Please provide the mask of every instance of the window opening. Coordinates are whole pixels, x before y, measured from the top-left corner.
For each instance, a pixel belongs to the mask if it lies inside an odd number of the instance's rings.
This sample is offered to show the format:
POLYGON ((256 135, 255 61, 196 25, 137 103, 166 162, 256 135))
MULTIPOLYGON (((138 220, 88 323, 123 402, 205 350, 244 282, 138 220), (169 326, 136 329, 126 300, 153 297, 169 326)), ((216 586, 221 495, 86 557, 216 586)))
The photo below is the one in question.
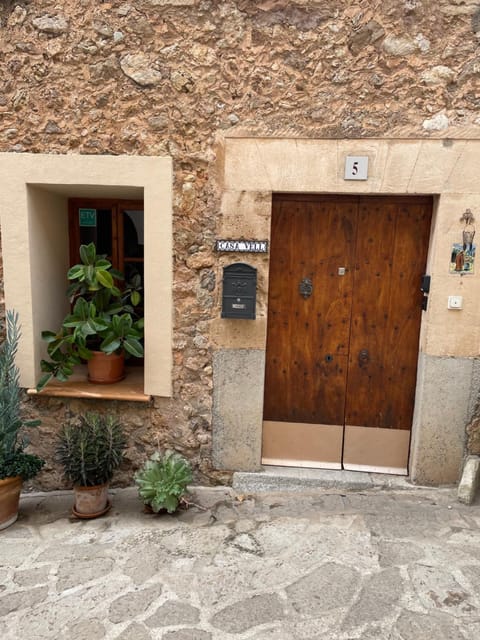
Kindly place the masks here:
MULTIPOLYGON (((144 309, 143 299, 144 293, 144 214, 143 201, 87 198, 71 198, 69 202, 69 225, 70 265, 72 266, 80 261, 79 249, 80 245, 92 242, 96 245, 97 254, 105 254, 113 267, 124 274, 125 282, 118 283, 120 288, 131 287, 138 290, 142 296, 142 301, 136 310, 139 316, 143 315, 144 309)), ((131 357, 127 363, 131 364, 143 364, 143 360, 131 357)))
POLYGON ((125 272, 125 266, 131 271, 136 270, 143 275, 144 245, 144 218, 143 201, 116 200, 75 198, 69 200, 69 219, 70 261, 72 265, 79 261, 79 245, 94 242, 97 248, 97 253, 106 254, 115 269, 125 272))

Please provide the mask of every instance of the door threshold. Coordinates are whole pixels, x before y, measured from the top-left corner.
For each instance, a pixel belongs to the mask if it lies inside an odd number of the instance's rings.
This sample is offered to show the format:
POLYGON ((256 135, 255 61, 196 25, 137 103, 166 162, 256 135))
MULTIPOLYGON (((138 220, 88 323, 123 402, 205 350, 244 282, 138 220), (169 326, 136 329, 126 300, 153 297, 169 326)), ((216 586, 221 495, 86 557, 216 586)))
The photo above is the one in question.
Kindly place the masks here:
POLYGON ((313 460, 293 460, 270 458, 262 457, 262 466, 286 467, 307 468, 319 469, 338 470, 342 470, 342 466, 340 462, 324 462, 313 460))
POLYGON ((232 485, 234 490, 242 493, 281 492, 289 491, 332 490, 357 491, 369 489, 411 489, 415 487, 407 476, 395 475, 365 471, 338 470, 298 467, 263 466, 261 470, 254 472, 234 471, 232 485))
POLYGON ((408 469, 401 467, 384 467, 371 465, 353 464, 344 464, 344 469, 349 471, 360 472, 364 472, 378 474, 385 474, 403 476, 408 476, 408 469))

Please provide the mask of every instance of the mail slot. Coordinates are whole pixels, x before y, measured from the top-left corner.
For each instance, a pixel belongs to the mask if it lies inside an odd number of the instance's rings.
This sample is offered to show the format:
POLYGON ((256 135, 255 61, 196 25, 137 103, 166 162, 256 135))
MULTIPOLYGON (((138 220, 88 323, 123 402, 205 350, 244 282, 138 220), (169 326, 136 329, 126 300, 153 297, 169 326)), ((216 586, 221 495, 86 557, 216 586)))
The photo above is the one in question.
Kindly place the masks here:
POLYGON ((222 308, 221 318, 249 319, 255 319, 256 303, 256 294, 257 270, 249 265, 242 263, 236 263, 223 268, 223 285, 222 308))

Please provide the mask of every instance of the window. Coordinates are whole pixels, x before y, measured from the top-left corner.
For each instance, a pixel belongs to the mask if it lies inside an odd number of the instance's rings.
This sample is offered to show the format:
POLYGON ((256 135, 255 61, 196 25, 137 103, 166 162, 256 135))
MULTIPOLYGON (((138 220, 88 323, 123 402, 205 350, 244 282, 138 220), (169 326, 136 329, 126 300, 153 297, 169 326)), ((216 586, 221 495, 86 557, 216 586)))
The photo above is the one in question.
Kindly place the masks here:
MULTIPOLYGON (((73 243, 69 221, 69 200, 78 199, 88 208, 111 211, 97 229, 84 229, 85 233, 99 233, 111 225, 111 239, 123 234, 123 244, 113 243, 112 248, 123 261, 117 264, 125 271, 132 269, 143 270, 144 281, 145 353, 143 376, 145 395, 171 396, 172 327, 172 159, 166 157, 0 153, 0 174, 6 177, 0 183, 2 246, 6 306, 19 311, 22 327, 22 338, 17 357, 23 387, 34 388, 40 376, 40 359, 45 357, 46 345, 41 339, 41 331, 59 325, 68 310, 68 302, 65 296, 65 274, 71 262, 70 248, 73 243), (136 249, 126 242, 133 236, 126 228, 132 221, 137 235, 136 249), (142 233, 144 237, 145 262, 142 251, 142 233), (94 200, 98 206, 89 207, 94 200), (125 250, 119 253, 119 246, 125 250)), ((75 243, 78 249, 81 238, 78 234, 75 243)), ((79 219, 77 233, 81 234, 79 219)))
POLYGON ((143 288, 144 274, 144 221, 143 200, 120 200, 72 198, 69 202, 69 227, 70 261, 71 265, 80 262, 79 249, 80 245, 92 242, 96 245, 98 254, 105 254, 112 263, 113 267, 123 273, 127 282, 136 274, 140 275, 143 288))

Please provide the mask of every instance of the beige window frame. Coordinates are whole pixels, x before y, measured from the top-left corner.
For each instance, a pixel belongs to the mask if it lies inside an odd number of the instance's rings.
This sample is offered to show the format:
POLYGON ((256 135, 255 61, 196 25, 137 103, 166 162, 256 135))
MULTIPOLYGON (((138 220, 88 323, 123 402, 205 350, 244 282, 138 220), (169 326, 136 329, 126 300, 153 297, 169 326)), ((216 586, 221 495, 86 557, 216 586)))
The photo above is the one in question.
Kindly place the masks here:
POLYGON ((59 325, 67 310, 67 302, 65 298, 65 274, 69 264, 68 199, 74 197, 118 198, 144 200, 145 248, 145 344, 144 393, 155 396, 171 396, 172 343, 172 160, 168 157, 54 155, 0 153, 0 214, 6 307, 18 311, 22 328, 22 336, 17 359, 23 387, 34 387, 40 376, 40 361, 46 354, 45 344, 41 340, 41 331, 59 325))

